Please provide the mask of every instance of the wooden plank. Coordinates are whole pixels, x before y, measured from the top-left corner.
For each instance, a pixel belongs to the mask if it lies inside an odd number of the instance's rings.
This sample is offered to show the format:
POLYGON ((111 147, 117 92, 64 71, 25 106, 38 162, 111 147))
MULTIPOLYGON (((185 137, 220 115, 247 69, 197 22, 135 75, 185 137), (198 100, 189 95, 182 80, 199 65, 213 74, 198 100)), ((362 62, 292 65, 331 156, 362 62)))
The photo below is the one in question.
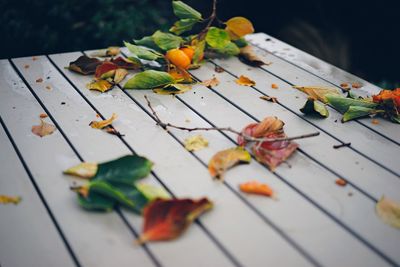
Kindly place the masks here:
MULTIPOLYGON (((23 74, 27 81, 61 127, 70 141, 85 160, 99 162, 116 158, 122 155, 130 154, 131 152, 117 137, 89 127, 88 125, 91 120, 96 120, 96 113, 68 83, 47 59, 46 57, 39 57, 34 62, 29 58, 14 59, 15 64, 23 74), (37 78, 46 76, 44 83, 36 83, 37 78), (24 68, 25 64, 30 64, 29 70, 24 68), (45 88, 50 85, 51 90, 45 88), (65 105, 61 105, 60 102, 65 102, 65 105)), ((188 234, 178 241, 165 244, 152 244, 148 246, 163 266, 186 266, 192 261, 199 261, 205 266, 214 262, 222 266, 233 266, 226 257, 218 248, 201 230, 199 226, 194 226, 188 234), (177 257, 180 253, 184 253, 185 257, 177 257), (204 259, 204 252, 210 257, 204 259), (200 251, 198 247, 205 247, 200 251)), ((110 256, 114 257, 115 264, 115 255, 123 255, 130 252, 132 249, 141 251, 141 247, 133 245, 133 238, 130 234, 126 237, 131 239, 120 252, 110 252, 110 256)), ((142 220, 141 216, 135 215, 125 211, 124 214, 137 232, 141 230, 142 220)), ((137 256, 135 258, 130 258, 130 265, 142 261, 141 257, 137 256)), ((113 227, 122 227, 117 225, 110 225, 108 231, 114 231, 113 227)), ((149 177, 148 182, 156 183, 153 177, 149 177)), ((64 168, 57 167, 59 173, 68 166, 63 166, 64 168)), ((117 264, 125 264, 123 260, 117 264)), ((98 214, 99 218, 105 214, 98 214)), ((91 224, 96 224, 96 222, 91 222, 91 224)), ((74 207, 76 210, 80 207, 74 207)), ((89 213, 84 210, 83 213, 89 213)))
MULTIPOLYGON (((298 76, 297 72, 302 74, 299 75, 304 77, 304 73, 309 78, 315 74, 314 78, 318 77, 318 79, 309 81, 315 82, 319 85, 327 85, 340 87, 340 84, 347 82, 357 82, 364 86, 360 89, 352 90, 356 93, 359 93, 364 96, 378 93, 381 88, 378 87, 362 79, 340 69, 315 57, 287 44, 282 42, 277 39, 263 33, 249 35, 249 41, 261 48, 273 53, 268 58, 269 61, 274 62, 270 67, 275 64, 278 66, 284 63, 285 69, 283 78, 287 79, 292 78, 291 75, 298 76)), ((400 132, 397 124, 381 119, 379 124, 377 125, 371 123, 371 119, 359 119, 359 123, 372 130, 387 137, 400 146, 400 132)), ((290 80, 296 84, 302 81, 294 79, 290 80)), ((279 75, 276 69, 272 71, 279 75)), ((275 69, 267 67, 264 69, 275 69)))
MULTIPOLYGON (((266 200, 250 197, 249 201, 263 214, 277 225, 285 229, 296 229, 303 234, 307 233, 307 237, 300 235, 288 235, 302 246, 307 248, 313 256, 324 265, 333 261, 328 257, 335 256, 329 252, 334 250, 342 255, 344 259, 348 260, 345 255, 347 249, 343 247, 342 234, 336 234, 337 228, 325 231, 326 236, 325 247, 321 248, 320 240, 324 238, 324 233, 319 233, 316 242, 312 242, 310 237, 305 229, 313 225, 323 224, 327 230, 326 222, 327 218, 322 218, 320 211, 314 208, 288 186, 279 180, 273 180, 277 182, 276 187, 280 188, 277 194, 289 202, 279 202, 279 216, 264 204, 266 200), (296 220, 295 222, 287 219, 293 211, 293 202, 297 203, 296 212, 310 215, 303 221, 296 220), (344 251, 339 253, 335 242, 341 246, 344 251), (304 245, 306 238, 308 242, 304 245), (312 222, 308 219, 312 217, 312 222)), ((333 183, 337 177, 304 158, 297 158, 296 165, 304 167, 302 169, 296 168, 289 174, 310 177, 309 183, 302 187, 313 196, 320 186, 324 190, 320 194, 328 197, 313 198, 320 203, 338 217, 344 217, 343 221, 347 223, 354 229, 361 228, 356 224, 364 222, 351 215, 363 211, 372 223, 358 233, 368 236, 373 244, 377 235, 370 235, 371 229, 387 236, 396 231, 381 223, 374 213, 374 207, 375 203, 360 193, 349 202, 347 192, 333 183), (342 207, 338 210, 338 201, 342 207), (324 176, 329 178, 321 181, 324 176), (332 196, 333 191, 338 193, 332 196), (340 212, 343 208, 346 212, 340 212)), ((211 127, 208 123, 188 107, 181 102, 175 100, 185 98, 185 103, 200 103, 200 114, 204 114, 204 109, 211 110, 212 115, 210 120, 217 116, 214 109, 210 109, 208 105, 209 100, 213 97, 212 92, 208 95, 204 95, 203 91, 210 91, 205 88, 198 88, 191 92, 173 97, 162 96, 143 90, 126 90, 143 108, 151 113, 143 96, 147 94, 155 106, 159 115, 164 121, 189 127, 211 127)), ((241 168, 232 170, 227 178, 227 183, 238 191, 237 185, 252 177, 262 182, 266 180, 270 182, 269 175, 265 168, 255 161, 249 165, 241 168)), ((193 152, 206 164, 213 154, 235 144, 225 138, 219 133, 207 132, 203 134, 212 145, 209 149, 193 152)), ((170 132, 182 142, 191 134, 171 128, 170 132)), ((393 243, 387 246, 388 239, 380 238, 380 244, 393 255, 398 255, 393 249, 393 243)), ((227 124, 230 120, 225 117, 236 118, 236 114, 230 117, 231 112, 226 109, 218 113, 227 124)), ((226 106, 226 103, 211 104, 211 106, 219 107, 226 106)), ((230 124, 218 125, 222 128, 230 124)), ((333 224, 328 223, 330 227, 335 228, 333 224)), ((396 242, 396 238, 391 241, 396 242)))
MULTIPOLYGON (((0 113, 3 120, 15 142, 49 206, 82 266, 110 266, 115 264, 117 255, 119 266, 130 266, 134 263, 140 261, 142 266, 155 266, 142 248, 133 246, 131 233, 116 213, 93 213, 85 211, 78 206, 75 194, 68 189, 73 180, 63 175, 61 171, 80 162, 78 158, 63 139, 59 130, 49 136, 41 138, 31 133, 31 126, 39 123, 38 115, 44 112, 23 82, 17 75, 7 60, 0 60, 0 96, 2 103, 0 107, 0 113)), ((62 112, 66 111, 58 101, 57 108, 62 112)), ((47 235, 47 228, 43 228, 38 234, 47 235)), ((40 69, 41 75, 49 74, 47 70, 40 69)), ((33 60, 29 59, 27 64, 35 65, 33 60)), ((52 93, 43 87, 45 93, 52 93)), ((42 257, 52 257, 46 253, 42 257)), ((64 265, 64 261, 58 263, 64 265)))
MULTIPOLYGON (((371 131, 366 130, 363 126, 356 122, 348 122, 344 124, 340 123, 342 115, 328 107, 330 113, 329 117, 325 119, 309 116, 304 116, 299 110, 305 103, 307 99, 307 95, 293 88, 289 85, 270 74, 263 71, 258 68, 254 68, 248 67, 235 58, 225 60, 215 60, 215 63, 221 66, 237 76, 244 75, 249 77, 257 83, 255 88, 264 94, 277 97, 280 104, 298 116, 309 122, 315 127, 322 130, 340 142, 345 143, 352 143, 350 148, 370 159, 392 172, 396 176, 400 177, 400 167, 395 157, 400 151, 400 146, 395 145, 383 137, 371 131), (275 89, 271 88, 271 84, 277 84, 279 88, 275 89)), ((230 80, 232 81, 237 78, 231 74, 230 80)), ((299 80, 304 78, 298 76, 299 80)))
POLYGON ((0 195, 20 196, 23 200, 17 205, 0 205, 0 212, 1 216, 0 225, 0 265, 5 267, 10 266, 20 267, 27 266, 55 266, 62 262, 64 266, 76 266, 59 233, 22 165, 2 126, 0 124, 0 158, 2 176, 0 180, 0 195), (47 229, 44 235, 42 229, 47 229), (43 255, 49 255, 44 258, 43 255), (40 242, 40 246, 36 245, 40 242))
MULTIPOLYGON (((138 152, 147 156, 155 163, 154 171, 173 192, 179 197, 186 196, 195 197, 206 196, 215 202, 215 210, 202 217, 200 221, 216 239, 220 241, 227 250, 231 252, 241 264, 250 265, 261 265, 267 261, 272 264, 284 264, 309 265, 310 263, 284 239, 264 222, 260 217, 246 206, 237 195, 228 188, 212 181, 209 176, 206 168, 189 153, 169 134, 155 125, 154 121, 123 92, 117 88, 105 94, 101 94, 85 89, 85 84, 90 81, 90 77, 85 77, 60 68, 75 85, 80 92, 101 112, 107 117, 113 112, 119 114, 120 118, 119 123, 114 125, 118 130, 127 135, 123 138, 138 152), (277 251, 277 253, 267 255, 264 251, 277 251), (241 237, 244 230, 246 238, 241 237), (234 223, 220 223, 222 222, 236 222, 234 223), (286 255, 282 259, 282 253, 286 255)), ((69 53, 51 56, 52 60, 60 67, 77 58, 78 54, 69 53)), ((81 112, 84 112, 85 107, 80 107, 81 112)))

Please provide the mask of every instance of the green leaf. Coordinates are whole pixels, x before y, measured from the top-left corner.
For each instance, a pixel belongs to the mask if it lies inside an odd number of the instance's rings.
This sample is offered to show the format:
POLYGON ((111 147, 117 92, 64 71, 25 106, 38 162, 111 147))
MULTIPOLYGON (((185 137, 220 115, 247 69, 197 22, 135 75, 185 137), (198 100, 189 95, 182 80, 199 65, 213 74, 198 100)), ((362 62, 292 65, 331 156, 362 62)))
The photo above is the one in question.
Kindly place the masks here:
POLYGON ((240 48, 246 47, 248 44, 248 43, 243 37, 241 38, 240 38, 236 40, 232 41, 240 48))
POLYGON ((383 110, 377 110, 373 108, 371 108, 360 106, 350 106, 347 111, 343 114, 342 122, 346 122, 357 118, 363 117, 374 114, 384 112, 383 110))
POLYGON ((305 104, 300 110, 303 113, 307 115, 317 115, 326 118, 329 116, 329 113, 325 105, 321 104, 320 102, 316 101, 312 98, 308 98, 308 99, 305 104))
POLYGON ((124 42, 124 44, 132 54, 136 57, 140 59, 148 60, 153 61, 163 56, 157 52, 145 47, 143 47, 131 44, 127 42, 124 42))
POLYGON ((173 1, 172 3, 174 14, 181 19, 193 19, 200 20, 202 19, 202 15, 197 11, 188 5, 184 3, 181 1, 173 1))
POLYGON ((94 181, 89 183, 89 192, 94 192, 108 198, 113 200, 118 203, 139 213, 141 213, 142 209, 148 202, 147 198, 134 186, 120 185, 111 184, 107 182, 103 181, 94 181))
POLYGON ((137 189, 146 197, 149 202, 158 198, 168 199, 172 197, 170 195, 164 188, 148 184, 142 183, 138 183, 136 186, 137 189))
POLYGON ((133 77, 127 81, 128 82, 124 85, 124 89, 151 89, 163 86, 174 83, 175 81, 173 77, 169 74, 167 72, 152 70, 147 70, 145 71, 137 74, 133 77))
POLYGON ((133 40, 136 45, 141 46, 147 47, 152 49, 158 52, 161 52, 161 50, 156 44, 154 41, 152 36, 146 36, 138 40, 133 40))
POLYGON ((392 115, 394 116, 390 116, 391 121, 397 123, 399 123, 400 125, 400 115, 392 115))
POLYGON ((180 46, 183 41, 184 40, 180 37, 170 33, 165 33, 160 31, 156 31, 153 35, 153 39, 157 46, 166 51, 172 49, 180 47, 180 46))
POLYGON ((128 155, 108 162, 102 163, 98 165, 98 170, 96 174, 92 179, 92 181, 104 181, 116 184, 134 185, 136 181, 147 176, 150 173, 153 163, 147 159, 147 158, 135 155, 128 155))
POLYGON ((89 193, 88 197, 85 197, 79 194, 77 196, 79 205, 88 210, 104 211, 108 212, 112 210, 115 205, 116 202, 112 199, 97 193, 93 191, 89 191, 89 193))
POLYGON ((344 113, 348 110, 350 106, 354 106, 370 108, 372 109, 377 107, 379 105, 371 101, 355 99, 342 97, 343 96, 332 95, 328 94, 330 95, 326 95, 327 102, 340 112, 344 113))
POLYGON ((214 27, 210 27, 210 28, 207 33, 205 39, 208 45, 213 48, 218 49, 222 49, 228 45, 231 41, 229 35, 225 30, 214 27))
POLYGON ((217 52, 223 55, 228 56, 234 56, 239 54, 240 53, 240 49, 239 48, 235 43, 231 42, 227 44, 228 45, 221 49, 216 49, 217 52))
POLYGON ((178 35, 179 35, 187 31, 190 31, 193 27, 198 21, 199 20, 193 19, 182 19, 174 23, 174 25, 168 30, 178 35))
POLYGON ((196 46, 193 57, 192 62, 193 65, 197 65, 201 60, 203 55, 204 55, 205 45, 206 44, 205 40, 201 40, 196 46))

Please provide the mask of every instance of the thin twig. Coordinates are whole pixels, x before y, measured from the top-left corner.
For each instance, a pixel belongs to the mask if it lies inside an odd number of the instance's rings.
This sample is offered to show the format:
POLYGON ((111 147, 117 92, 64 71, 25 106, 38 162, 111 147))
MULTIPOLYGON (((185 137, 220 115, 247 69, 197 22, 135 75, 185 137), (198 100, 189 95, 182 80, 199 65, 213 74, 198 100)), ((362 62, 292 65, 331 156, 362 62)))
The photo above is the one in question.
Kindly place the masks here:
POLYGON ((338 145, 334 145, 333 148, 336 149, 343 147, 347 147, 351 146, 351 143, 345 143, 338 145))
POLYGON ((205 35, 215 19, 217 18, 217 12, 216 8, 217 4, 217 0, 213 0, 213 4, 212 11, 211 15, 205 20, 208 20, 208 22, 206 26, 198 35, 198 39, 201 40, 205 37, 205 35))
POLYGON ((160 125, 165 131, 169 127, 190 132, 195 131, 212 131, 210 130, 219 131, 230 132, 242 137, 249 142, 271 142, 284 141, 288 141, 307 138, 317 136, 321 133, 317 132, 296 136, 289 137, 271 138, 258 138, 247 135, 241 132, 235 130, 230 127, 199 127, 189 128, 181 126, 177 126, 170 123, 166 123, 161 120, 156 112, 152 106, 146 94, 144 96, 148 105, 154 117, 157 122, 157 125, 160 125))

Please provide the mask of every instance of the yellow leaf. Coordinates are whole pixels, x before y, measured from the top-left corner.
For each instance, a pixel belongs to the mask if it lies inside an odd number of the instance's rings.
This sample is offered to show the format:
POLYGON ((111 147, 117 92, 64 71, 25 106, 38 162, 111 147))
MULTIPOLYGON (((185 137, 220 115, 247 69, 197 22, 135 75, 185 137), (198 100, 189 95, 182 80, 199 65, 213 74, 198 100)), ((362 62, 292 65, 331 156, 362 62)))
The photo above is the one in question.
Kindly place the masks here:
POLYGON ((119 68, 120 69, 116 69, 115 72, 113 80, 114 83, 117 84, 121 82, 126 76, 128 73, 129 72, 125 69, 119 68))
POLYGON ((101 129, 102 129, 112 124, 113 121, 117 118, 117 114, 113 113, 111 117, 108 119, 101 121, 93 121, 89 124, 92 128, 101 129))
POLYGON ((96 80, 98 81, 93 81, 85 86, 91 90, 96 90, 101 92, 105 92, 111 89, 114 85, 108 81, 106 80, 96 80))
POLYGON ((209 143, 208 142, 202 135, 196 135, 185 139, 184 145, 187 151, 196 151, 204 148, 208 146, 209 143))
POLYGON ((219 81, 216 77, 212 77, 214 78, 208 80, 204 80, 201 84, 207 87, 213 87, 218 86, 220 82, 219 81))
POLYGON ((211 159, 208 165, 208 169, 211 176, 220 180, 223 180, 223 176, 226 170, 240 163, 250 163, 251 157, 248 151, 242 147, 236 147, 221 151, 215 154, 211 159))
POLYGON ((315 100, 318 100, 324 103, 327 103, 326 95, 331 94, 339 95, 340 97, 340 94, 337 89, 333 87, 315 86, 293 86, 293 88, 295 88, 307 94, 312 98, 315 100))
POLYGON ((400 204, 394 201, 383 196, 378 202, 376 206, 376 211, 378 215, 382 221, 391 226, 400 229, 400 204))
POLYGON ((98 168, 98 164, 96 163, 84 162, 68 169, 63 172, 65 174, 71 175, 86 179, 90 179, 90 178, 94 177, 97 172, 98 168))
POLYGON ((235 80, 236 83, 240 85, 247 86, 254 86, 256 85, 255 81, 254 81, 247 77, 243 75, 242 75, 238 78, 240 79, 235 80))
POLYGON ((15 197, 3 195, 0 195, 0 204, 13 204, 17 205, 21 200, 21 197, 17 196, 15 197))
POLYGON ((191 85, 183 84, 173 84, 166 86, 167 87, 153 89, 153 92, 163 95, 170 95, 181 94, 186 92, 192 89, 192 87, 191 85))
POLYGON ((32 133, 41 137, 52 134, 56 129, 56 128, 54 125, 44 122, 45 121, 41 119, 41 123, 40 125, 32 126, 32 130, 31 128, 32 133))
POLYGON ((252 23, 247 19, 243 17, 236 17, 229 19, 225 24, 227 25, 225 30, 228 32, 232 40, 236 40, 242 37, 247 34, 253 33, 254 29, 252 23))

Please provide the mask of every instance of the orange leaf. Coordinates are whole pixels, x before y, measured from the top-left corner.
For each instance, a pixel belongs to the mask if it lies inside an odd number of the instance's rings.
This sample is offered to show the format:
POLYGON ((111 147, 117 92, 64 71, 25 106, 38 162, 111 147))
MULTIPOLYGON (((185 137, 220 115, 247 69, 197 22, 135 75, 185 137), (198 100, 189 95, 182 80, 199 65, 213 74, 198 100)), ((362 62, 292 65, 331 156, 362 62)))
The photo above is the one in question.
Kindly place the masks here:
POLYGON ((54 125, 44 122, 45 121, 41 119, 41 123, 40 125, 32 126, 32 130, 31 128, 32 133, 41 137, 52 134, 56 129, 56 128, 54 125))
POLYGON ((247 34, 253 33, 254 29, 252 23, 247 19, 243 17, 236 17, 229 19, 226 23, 226 29, 225 29, 229 34, 232 40, 235 40, 240 38, 247 34))
POLYGON ((91 90, 96 90, 102 92, 102 93, 107 91, 111 89, 114 85, 108 81, 106 80, 96 80, 98 81, 93 81, 85 86, 91 90))
POLYGON ((13 203, 12 204, 16 205, 21 201, 21 197, 17 196, 16 197, 3 195, 0 195, 0 204, 9 204, 13 203))
POLYGON ((273 190, 266 184, 261 183, 257 181, 251 181, 249 182, 243 183, 239 185, 240 190, 247 193, 254 194, 262 195, 270 197, 273 195, 273 190))
POLYGON ((150 241, 155 241, 170 240, 179 237, 190 225, 194 220, 206 211, 212 208, 213 204, 206 197, 199 200, 185 199, 157 199, 146 206, 143 211, 144 223, 143 232, 137 241, 140 244, 150 241))
POLYGON ((113 113, 111 117, 108 119, 100 121, 93 121, 89 124, 92 128, 101 129, 102 129, 112 124, 113 121, 117 118, 117 114, 113 113))
POLYGON ((238 78, 240 79, 235 80, 236 83, 240 85, 247 86, 254 86, 257 84, 254 81, 247 77, 243 75, 242 75, 238 78))
MULTIPOLYGON (((106 61, 101 64, 102 65, 97 66, 95 73, 95 78, 100 78, 105 74, 112 71, 113 70, 115 70, 119 67, 117 65, 111 62, 106 61)), ((111 77, 114 75, 110 75, 111 77)))

